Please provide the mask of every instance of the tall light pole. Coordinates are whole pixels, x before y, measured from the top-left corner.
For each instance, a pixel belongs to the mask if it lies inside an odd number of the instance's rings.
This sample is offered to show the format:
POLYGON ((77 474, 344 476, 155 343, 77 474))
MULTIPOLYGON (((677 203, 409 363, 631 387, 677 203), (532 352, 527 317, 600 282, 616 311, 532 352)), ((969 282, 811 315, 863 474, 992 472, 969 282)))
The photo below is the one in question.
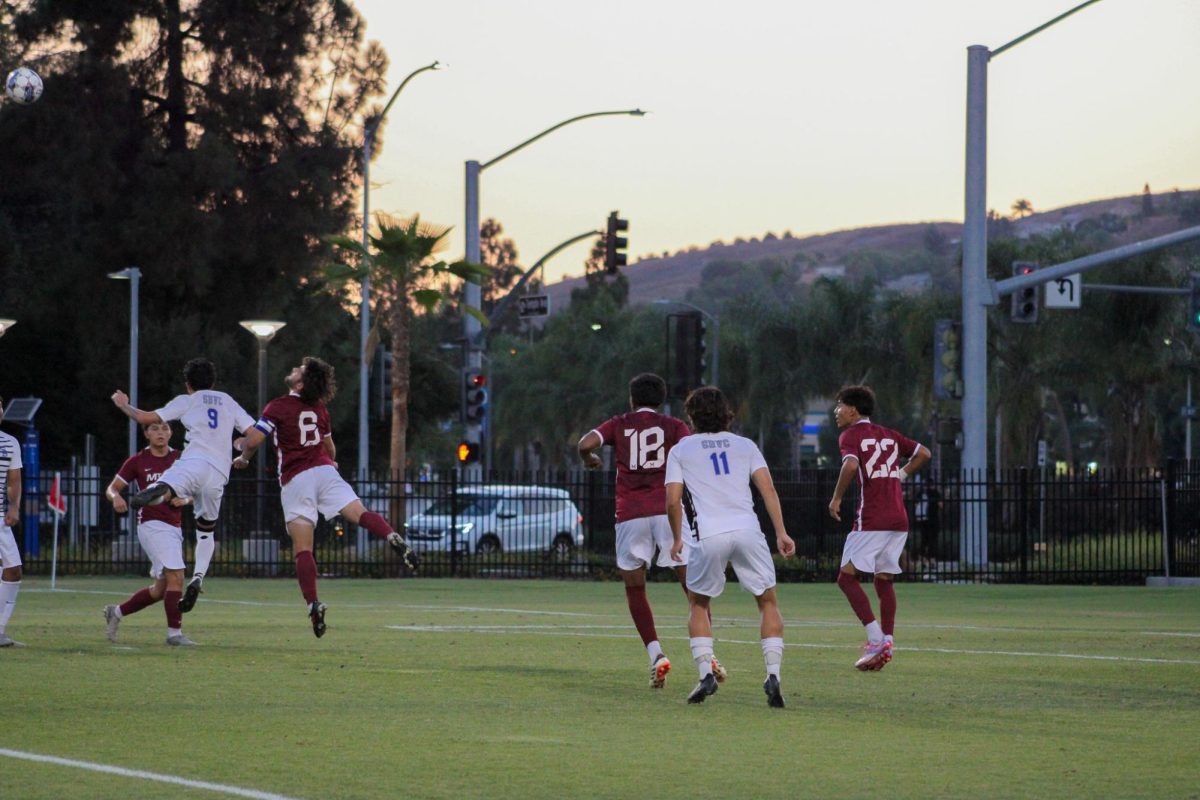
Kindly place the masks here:
MULTIPOLYGON (((266 402, 267 354, 267 346, 276 333, 287 324, 281 321, 261 320, 249 320, 240 322, 241 326, 255 336, 258 342, 258 382, 257 413, 261 414, 266 402)), ((264 511, 264 492, 266 447, 259 449, 256 459, 256 530, 260 536, 264 533, 263 523, 264 511)))
MULTIPOLYGON (((570 118, 548 128, 484 163, 472 160, 465 162, 466 189, 465 194, 465 261, 475 264, 480 263, 479 175, 484 170, 558 129, 585 119, 613 115, 644 116, 647 112, 640 109, 593 112, 570 118)), ((467 368, 480 369, 482 365, 479 321, 471 315, 464 313, 464 334, 467 352, 467 368)), ((465 286, 465 298, 467 305, 477 308, 481 306, 481 289, 478 284, 467 282, 465 286)), ((481 425, 477 422, 465 423, 464 440, 479 445, 482 439, 481 425)))
POLYGON ((680 305, 695 310, 713 322, 712 374, 712 385, 719 387, 720 383, 719 363, 720 341, 720 321, 719 316, 691 303, 684 301, 664 298, 660 298, 651 302, 656 305, 680 305))
POLYGON ((435 60, 432 64, 418 68, 405 77, 376 118, 365 125, 362 153, 364 179, 363 188, 362 239, 364 273, 361 283, 359 396, 358 443, 358 472, 360 481, 365 478, 369 462, 368 423, 368 370, 367 353, 370 328, 369 231, 369 195, 370 185, 369 170, 372 148, 379 126, 402 90, 417 75, 423 72, 444 69, 447 65, 435 60))
POLYGON ((987 565, 988 512, 984 488, 987 460, 987 309, 993 302, 987 276, 986 164, 987 74, 989 60, 1098 0, 1088 0, 993 51, 983 45, 968 46, 964 227, 963 232, 962 321, 964 395, 962 404, 963 430, 962 466, 966 476, 960 530, 960 560, 978 566, 987 565))
MULTIPOLYGON (((138 407, 138 361, 140 320, 139 303, 141 270, 137 267, 128 268, 107 274, 110 279, 130 281, 130 339, 129 394, 130 402, 134 407, 138 407)), ((137 423, 131 419, 128 424, 128 452, 131 457, 137 452, 137 423)))

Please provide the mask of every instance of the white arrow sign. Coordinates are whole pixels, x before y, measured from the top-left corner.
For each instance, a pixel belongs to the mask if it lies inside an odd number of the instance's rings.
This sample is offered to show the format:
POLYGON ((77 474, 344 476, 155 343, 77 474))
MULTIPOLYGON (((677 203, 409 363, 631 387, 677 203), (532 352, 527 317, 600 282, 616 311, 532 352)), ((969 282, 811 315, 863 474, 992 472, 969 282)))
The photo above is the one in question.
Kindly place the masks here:
POLYGON ((1082 273, 1077 273, 1065 277, 1051 280, 1045 283, 1045 308, 1076 309, 1081 308, 1082 273))

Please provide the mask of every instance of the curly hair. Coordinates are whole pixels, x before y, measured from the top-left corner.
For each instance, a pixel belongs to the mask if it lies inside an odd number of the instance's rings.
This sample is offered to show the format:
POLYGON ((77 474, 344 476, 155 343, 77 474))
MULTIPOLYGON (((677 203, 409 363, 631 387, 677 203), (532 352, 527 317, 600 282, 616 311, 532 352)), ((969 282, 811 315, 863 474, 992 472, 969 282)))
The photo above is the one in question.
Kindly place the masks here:
POLYGON ((629 391, 633 406, 657 408, 666 400, 667 388, 664 379, 653 373, 641 373, 632 378, 629 384, 629 391))
POLYGON ((302 361, 301 365, 303 386, 299 393, 302 401, 309 404, 319 402, 326 403, 331 402, 337 391, 334 367, 317 357, 307 356, 302 361))
POLYGON ((876 400, 872 387, 865 385, 852 385, 841 388, 837 396, 837 402, 856 409, 862 417, 871 417, 875 410, 876 400))
POLYGON ((727 430, 733 415, 722 392, 716 386, 701 386, 691 392, 685 402, 685 412, 691 421, 693 429, 698 433, 717 433, 727 430))
POLYGON ((215 366, 210 360, 201 357, 192 359, 185 364, 183 371, 184 379, 193 391, 212 389, 215 385, 217 375, 215 366))

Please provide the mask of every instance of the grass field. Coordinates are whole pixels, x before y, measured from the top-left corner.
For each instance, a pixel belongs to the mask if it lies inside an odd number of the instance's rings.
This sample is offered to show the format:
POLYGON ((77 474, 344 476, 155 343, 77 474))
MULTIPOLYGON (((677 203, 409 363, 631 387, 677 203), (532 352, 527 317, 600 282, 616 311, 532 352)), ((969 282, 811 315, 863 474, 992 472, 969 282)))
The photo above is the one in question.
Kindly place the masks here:
POLYGON ((676 666, 664 691, 648 690, 644 656, 617 583, 478 580, 322 581, 322 599, 330 605, 327 636, 314 639, 293 580, 211 580, 184 630, 202 646, 185 651, 165 647, 161 605, 125 619, 119 646, 107 643, 100 608, 143 585, 136 579, 69 578, 50 594, 46 581, 27 578, 8 632, 29 646, 0 652, 0 795, 4 798, 176 798, 242 796, 297 798, 440 798, 1101 797, 1200 797, 1200 591, 1186 589, 901 585, 896 659, 879 674, 852 670, 862 633, 835 585, 791 584, 780 587, 788 647, 782 671, 787 710, 766 708, 754 601, 733 584, 715 603, 717 650, 731 677, 703 706, 683 702, 696 680, 687 647, 683 595, 669 583, 649 585, 662 639, 676 666), (229 790, 169 784, 142 776, 96 772, 97 764, 222 785, 229 790), (29 761, 29 754, 70 759, 83 765, 29 761))

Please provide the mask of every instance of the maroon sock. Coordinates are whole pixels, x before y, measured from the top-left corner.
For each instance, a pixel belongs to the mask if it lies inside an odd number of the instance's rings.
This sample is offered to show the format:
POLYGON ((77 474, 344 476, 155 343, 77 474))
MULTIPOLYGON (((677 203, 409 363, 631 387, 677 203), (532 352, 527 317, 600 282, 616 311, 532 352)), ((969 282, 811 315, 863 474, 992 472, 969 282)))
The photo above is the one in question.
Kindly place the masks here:
POLYGON ((880 579, 876 577, 874 584, 876 593, 879 599, 880 609, 880 621, 883 634, 889 636, 893 635, 896 610, 897 604, 893 581, 889 579, 880 579))
POLYGON ((143 588, 130 597, 130 598, 119 606, 123 617, 132 614, 158 602, 151 594, 148 588, 143 588))
POLYGON ((164 603, 168 629, 176 630, 181 629, 182 623, 182 613, 179 609, 179 602, 182 596, 182 591, 171 591, 169 590, 164 593, 164 603))
POLYGON ((644 644, 648 644, 658 639, 651 609, 647 599, 645 585, 642 586, 626 586, 625 590, 628 606, 635 625, 644 644))
POLYGON ((393 529, 384 517, 376 512, 367 511, 361 514, 358 524, 377 538, 386 539, 389 534, 393 532, 393 529))
POLYGON ((875 620, 868 597, 862 588, 856 576, 840 571, 838 573, 837 584, 847 598, 854 612, 863 625, 867 625, 875 620))
POLYGON ((310 604, 317 601, 317 566, 312 551, 305 551, 295 554, 295 563, 298 582, 305 601, 310 604))

